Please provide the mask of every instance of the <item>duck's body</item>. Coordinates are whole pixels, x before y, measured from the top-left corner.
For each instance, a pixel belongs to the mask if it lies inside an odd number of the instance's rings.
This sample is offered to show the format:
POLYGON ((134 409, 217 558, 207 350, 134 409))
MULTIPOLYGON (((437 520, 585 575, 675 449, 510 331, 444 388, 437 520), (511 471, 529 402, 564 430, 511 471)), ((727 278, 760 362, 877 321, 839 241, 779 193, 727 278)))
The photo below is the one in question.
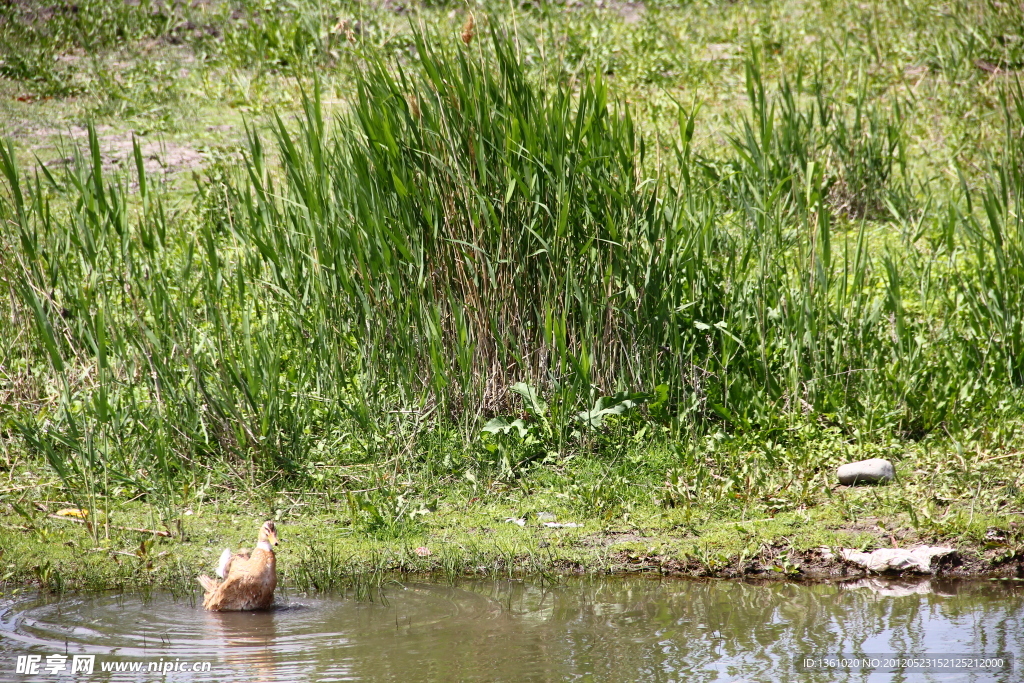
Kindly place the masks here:
POLYGON ((204 575, 197 578, 206 592, 202 606, 209 611, 244 611, 266 609, 272 605, 276 583, 276 560, 273 547, 278 542, 274 523, 269 521, 261 527, 258 546, 251 554, 244 550, 234 555, 227 549, 221 556, 217 572, 224 580, 219 582, 204 575))

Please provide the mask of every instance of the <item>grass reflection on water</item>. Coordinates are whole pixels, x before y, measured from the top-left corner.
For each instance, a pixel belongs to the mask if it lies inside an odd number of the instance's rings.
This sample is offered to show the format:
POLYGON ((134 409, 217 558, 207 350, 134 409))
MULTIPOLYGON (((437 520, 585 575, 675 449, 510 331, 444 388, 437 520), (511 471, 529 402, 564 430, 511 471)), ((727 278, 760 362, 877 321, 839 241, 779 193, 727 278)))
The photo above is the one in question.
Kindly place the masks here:
MULTIPOLYGON (((422 582, 387 583, 382 601, 360 601, 334 596, 283 595, 270 613, 207 614, 192 602, 157 593, 145 598, 107 594, 26 601, 6 605, 0 623, 4 636, 0 649, 8 672, 18 654, 72 651, 95 653, 99 660, 175 658, 215 661, 212 672, 179 680, 221 680, 231 676, 260 681, 315 680, 701 681, 857 681, 904 680, 897 675, 794 671, 794 659, 801 654, 872 653, 977 653, 1019 656, 1024 652, 1024 590, 1015 582, 925 580, 896 582, 866 579, 839 584, 761 583, 671 580, 635 576, 574 579, 558 583, 536 580, 463 580, 454 585, 422 582)), ((908 674, 905 680, 1013 682, 1012 674, 958 673, 952 674, 908 674)))

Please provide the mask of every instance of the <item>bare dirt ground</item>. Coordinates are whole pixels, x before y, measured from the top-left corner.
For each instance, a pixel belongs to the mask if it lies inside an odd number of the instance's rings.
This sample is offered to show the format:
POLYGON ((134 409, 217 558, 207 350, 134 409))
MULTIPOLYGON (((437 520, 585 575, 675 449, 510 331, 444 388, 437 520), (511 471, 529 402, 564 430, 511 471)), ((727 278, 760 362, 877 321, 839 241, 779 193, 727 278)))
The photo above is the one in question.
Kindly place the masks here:
MULTIPOLYGON (((144 169, 148 175, 171 174, 199 168, 205 163, 205 156, 193 147, 173 142, 140 138, 132 131, 115 131, 109 126, 97 126, 96 133, 104 171, 123 170, 134 166, 133 145, 135 140, 139 139, 144 169)), ((74 157, 68 153, 72 145, 83 146, 87 144, 88 129, 78 126, 71 126, 68 130, 62 131, 50 128, 36 128, 26 136, 38 140, 29 147, 44 156, 48 150, 56 150, 57 156, 44 162, 47 167, 58 167, 73 163, 74 157)))

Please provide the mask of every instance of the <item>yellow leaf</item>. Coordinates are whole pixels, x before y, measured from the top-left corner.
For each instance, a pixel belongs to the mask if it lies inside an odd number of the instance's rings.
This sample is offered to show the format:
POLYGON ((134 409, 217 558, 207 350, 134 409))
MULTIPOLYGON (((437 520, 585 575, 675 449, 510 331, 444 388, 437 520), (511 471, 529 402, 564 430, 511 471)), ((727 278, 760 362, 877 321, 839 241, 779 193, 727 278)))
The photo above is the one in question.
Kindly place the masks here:
POLYGON ((83 519, 87 517, 89 512, 87 509, 71 508, 64 508, 55 513, 58 516, 81 518, 83 519))

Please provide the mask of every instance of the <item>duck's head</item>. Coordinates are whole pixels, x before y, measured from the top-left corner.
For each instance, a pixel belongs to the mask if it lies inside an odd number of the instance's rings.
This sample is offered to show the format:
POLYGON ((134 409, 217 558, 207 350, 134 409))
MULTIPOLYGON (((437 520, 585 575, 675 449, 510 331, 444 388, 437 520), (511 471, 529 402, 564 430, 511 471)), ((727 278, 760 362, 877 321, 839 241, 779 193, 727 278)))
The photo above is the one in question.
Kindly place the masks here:
POLYGON ((276 531, 275 523, 272 521, 266 521, 261 527, 258 539, 260 543, 267 543, 271 546, 278 546, 279 540, 276 531))

